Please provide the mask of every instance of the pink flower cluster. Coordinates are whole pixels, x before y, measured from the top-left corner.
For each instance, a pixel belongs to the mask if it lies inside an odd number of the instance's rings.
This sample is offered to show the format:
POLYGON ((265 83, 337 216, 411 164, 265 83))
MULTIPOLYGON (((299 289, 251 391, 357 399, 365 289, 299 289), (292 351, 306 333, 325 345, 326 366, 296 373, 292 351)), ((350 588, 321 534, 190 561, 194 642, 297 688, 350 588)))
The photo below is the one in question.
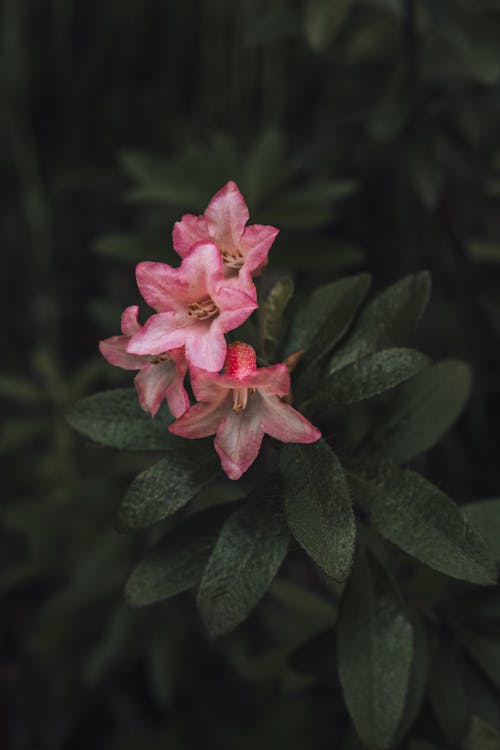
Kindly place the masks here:
POLYGON ((230 180, 211 200, 203 216, 185 215, 173 228, 173 246, 183 260, 178 268, 156 262, 140 262, 136 268, 137 285, 144 299, 155 311, 143 326, 138 323, 138 306, 126 307, 121 320, 121 334, 100 342, 100 353, 113 365, 138 372, 135 383, 141 407, 154 416, 165 398, 176 421, 169 428, 172 433, 188 438, 200 438, 215 434, 215 447, 225 472, 232 479, 239 479, 257 457, 264 433, 284 442, 312 443, 321 437, 319 430, 283 400, 290 390, 290 375, 284 363, 257 369, 255 352, 251 346, 239 342, 227 346, 224 334, 240 326, 258 306, 256 289, 252 279, 266 264, 269 251, 279 230, 271 226, 257 225, 247 226, 249 215, 247 206, 236 184, 230 180), (188 370, 197 404, 191 406, 183 381, 188 370))

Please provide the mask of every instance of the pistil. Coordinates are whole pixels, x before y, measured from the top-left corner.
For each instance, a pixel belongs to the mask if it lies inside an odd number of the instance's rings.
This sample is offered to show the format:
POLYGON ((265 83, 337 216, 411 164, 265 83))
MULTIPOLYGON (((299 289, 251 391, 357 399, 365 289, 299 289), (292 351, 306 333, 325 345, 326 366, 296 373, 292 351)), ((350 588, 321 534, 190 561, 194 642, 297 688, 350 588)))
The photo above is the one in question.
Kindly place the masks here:
POLYGON ((248 397, 255 392, 255 388, 249 388, 243 387, 239 388, 233 389, 233 410, 236 414, 240 414, 246 409, 248 402, 248 397))

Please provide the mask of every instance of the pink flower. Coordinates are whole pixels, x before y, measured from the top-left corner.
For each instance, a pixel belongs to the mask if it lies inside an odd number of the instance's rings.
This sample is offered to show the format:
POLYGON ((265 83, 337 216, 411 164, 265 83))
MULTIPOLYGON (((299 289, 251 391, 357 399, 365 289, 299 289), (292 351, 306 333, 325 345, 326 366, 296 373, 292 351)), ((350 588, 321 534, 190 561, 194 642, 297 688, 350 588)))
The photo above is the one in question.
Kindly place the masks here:
POLYGON ((251 278, 266 264, 269 251, 279 231, 274 226, 256 225, 246 226, 249 219, 249 212, 246 203, 235 182, 230 181, 212 198, 203 216, 184 215, 181 221, 174 224, 173 237, 173 246, 181 257, 185 257, 195 242, 202 240, 211 240, 218 245, 222 257, 226 276, 239 276, 246 288, 252 289, 251 293, 255 294, 251 278))
POLYGON ((141 329, 138 319, 138 306, 130 306, 122 313, 121 324, 122 335, 109 338, 100 342, 99 346, 101 353, 110 364, 129 370, 140 370, 134 380, 141 406, 154 417, 165 397, 174 417, 180 417, 189 407, 189 398, 183 384, 184 379, 187 369, 187 364, 183 349, 179 348, 153 356, 149 354, 139 355, 127 353, 127 346, 132 336, 141 329))
POLYGON ((238 342, 228 346, 224 374, 210 373, 198 368, 191 368, 191 384, 198 403, 192 407, 168 429, 173 433, 186 438, 200 438, 215 434, 215 448, 221 460, 223 469, 231 479, 239 479, 257 457, 264 433, 283 442, 311 443, 320 439, 322 433, 304 417, 280 398, 287 395, 290 389, 290 375, 284 363, 257 369, 255 351, 251 346, 238 342))
POLYGON ((223 273, 221 255, 216 245, 211 242, 198 242, 186 255, 179 268, 156 262, 141 262, 136 269, 137 281, 141 294, 149 305, 157 310, 140 330, 132 336, 126 350, 129 354, 144 355, 149 354, 156 355, 184 346, 188 363, 212 372, 220 370, 224 363, 227 347, 224 334, 242 324, 257 306, 255 299, 237 287, 229 287, 223 273))

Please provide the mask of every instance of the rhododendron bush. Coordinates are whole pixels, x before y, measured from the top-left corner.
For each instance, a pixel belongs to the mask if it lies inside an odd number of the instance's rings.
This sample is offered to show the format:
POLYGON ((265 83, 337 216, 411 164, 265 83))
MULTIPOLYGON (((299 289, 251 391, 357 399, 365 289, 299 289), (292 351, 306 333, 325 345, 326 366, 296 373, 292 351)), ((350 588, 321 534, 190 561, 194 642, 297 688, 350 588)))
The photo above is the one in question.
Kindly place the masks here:
POLYGON ((300 670, 312 655, 332 652, 324 643, 337 641, 335 662, 345 702, 359 737, 369 747, 388 748, 408 731, 425 696, 428 662, 423 610, 411 609, 399 590, 401 581, 413 580, 410 596, 419 597, 419 578, 454 579, 460 597, 477 596, 474 586, 493 586, 496 581, 495 553, 475 526, 486 527, 480 513, 462 511, 444 492, 406 464, 435 444, 459 416, 470 390, 470 370, 457 359, 435 363, 412 346, 431 291, 428 272, 411 275, 369 298, 370 276, 364 273, 334 280, 306 294, 294 296, 293 279, 264 273, 270 252, 287 256, 287 236, 274 248, 278 228, 251 223, 245 200, 234 182, 229 182, 216 193, 201 216, 186 214, 173 227, 173 247, 180 257, 177 266, 147 260, 136 265, 137 286, 145 304, 124 309, 120 333, 100 342, 101 355, 113 366, 137 372, 133 387, 102 392, 76 403, 69 414, 70 423, 84 435, 109 447, 160 454, 135 478, 118 508, 115 525, 120 532, 138 531, 162 523, 167 524, 128 577, 125 593, 133 606, 152 604, 194 588, 201 618, 212 637, 226 634, 244 621, 260 603, 276 577, 286 583, 289 561, 306 557, 326 599, 320 626, 313 625, 307 642, 285 654, 300 670))

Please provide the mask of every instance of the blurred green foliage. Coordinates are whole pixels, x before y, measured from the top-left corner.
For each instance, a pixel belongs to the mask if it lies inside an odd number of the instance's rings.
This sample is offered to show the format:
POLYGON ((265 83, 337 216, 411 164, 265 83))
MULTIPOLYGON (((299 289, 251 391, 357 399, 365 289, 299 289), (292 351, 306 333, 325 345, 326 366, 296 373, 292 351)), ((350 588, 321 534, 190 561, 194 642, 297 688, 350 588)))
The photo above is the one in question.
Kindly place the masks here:
MULTIPOLYGON (((5 461, 0 582, 4 602, 0 746, 15 750, 74 748, 150 750, 157 748, 357 748, 331 677, 309 666, 323 662, 324 642, 304 653, 300 645, 332 624, 335 592, 298 560, 290 563, 288 587, 273 587, 263 611, 233 635, 215 644, 208 643, 187 595, 142 611, 129 610, 121 597, 126 574, 168 522, 138 540, 116 534, 111 527, 116 503, 133 475, 152 463, 150 454, 118 455, 81 442, 62 418, 68 405, 99 387, 128 385, 127 376, 98 360, 96 341, 117 332, 121 308, 137 299, 131 268, 138 259, 175 261, 170 241, 171 224, 185 212, 201 212, 213 192, 229 178, 237 180, 250 206, 253 220, 274 224, 282 230, 263 284, 270 285, 283 271, 293 278, 299 302, 319 282, 333 281, 344 271, 371 270, 379 287, 426 266, 432 271, 435 292, 423 330, 424 349, 437 356, 461 356, 472 365, 474 380, 471 404, 455 431, 417 464, 461 502, 499 493, 500 271, 500 95, 500 2, 496 0, 185 0, 103 0, 97 4, 64 0, 3 0, 0 6, 0 121, 2 297, 7 315, 2 331, 0 450, 5 461)), ((467 728, 435 712, 434 687, 422 708, 410 748, 455 747, 466 740, 471 750, 498 747, 499 688, 490 671, 498 652, 489 639, 457 632, 453 597, 440 597, 450 582, 427 570, 413 585, 416 601, 424 599, 430 621, 439 623, 434 664, 447 663, 449 648, 459 649, 463 663, 454 673, 435 665, 431 685, 446 673, 446 686, 479 718, 467 728)), ((480 631, 497 630, 500 619, 490 596, 480 631)), ((214 490, 223 498, 236 491, 223 483, 214 490)), ((426 681, 415 664, 414 685, 426 681)))

